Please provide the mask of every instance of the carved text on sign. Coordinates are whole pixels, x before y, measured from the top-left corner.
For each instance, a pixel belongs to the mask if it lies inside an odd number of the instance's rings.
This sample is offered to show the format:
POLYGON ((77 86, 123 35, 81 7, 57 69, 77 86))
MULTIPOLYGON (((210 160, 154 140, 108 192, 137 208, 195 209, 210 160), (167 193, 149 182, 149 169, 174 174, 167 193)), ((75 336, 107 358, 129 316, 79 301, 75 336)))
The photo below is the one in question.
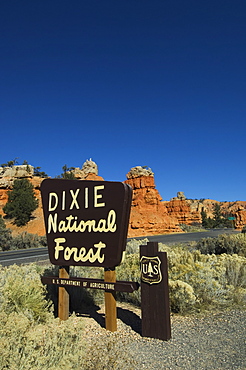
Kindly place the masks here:
POLYGON ((61 243, 65 243, 67 239, 63 238, 58 238, 54 239, 55 243, 56 243, 55 248, 55 254, 54 256, 57 261, 59 258, 59 253, 63 251, 63 256, 66 261, 73 259, 73 261, 78 262, 80 261, 85 262, 89 261, 89 262, 93 263, 96 261, 100 262, 98 263, 103 263, 104 259, 104 254, 101 255, 101 252, 102 248, 106 248, 105 244, 101 242, 94 244, 95 252, 93 248, 90 248, 88 251, 85 247, 81 247, 79 250, 77 247, 65 247, 60 244, 61 243))
POLYGON ((49 215, 48 220, 48 232, 49 234, 52 230, 54 233, 59 232, 86 232, 84 231, 91 232, 115 232, 117 228, 116 223, 116 214, 114 210, 110 210, 107 215, 106 219, 99 219, 98 221, 94 220, 78 220, 77 216, 70 215, 63 219, 59 220, 57 213, 49 215))
POLYGON ((139 284, 136 282, 117 281, 115 282, 108 282, 101 279, 83 278, 71 278, 67 279, 50 276, 42 276, 41 281, 45 284, 50 284, 64 286, 71 286, 85 288, 105 290, 127 292, 131 293, 139 288, 139 284))

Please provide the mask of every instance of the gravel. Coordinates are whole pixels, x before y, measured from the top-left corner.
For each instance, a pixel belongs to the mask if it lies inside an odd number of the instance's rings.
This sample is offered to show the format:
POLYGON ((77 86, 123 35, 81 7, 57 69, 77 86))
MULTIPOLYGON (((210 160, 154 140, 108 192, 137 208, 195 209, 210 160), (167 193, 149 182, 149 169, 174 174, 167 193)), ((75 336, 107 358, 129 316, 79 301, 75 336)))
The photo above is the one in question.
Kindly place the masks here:
POLYGON ((141 310, 130 305, 117 303, 117 332, 111 333, 104 329, 104 307, 97 311, 95 310, 85 316, 86 318, 87 333, 89 332, 93 335, 109 335, 116 336, 117 343, 123 342, 125 351, 129 357, 132 356, 136 364, 121 368, 122 370, 149 369, 147 370, 164 369, 194 369, 198 370, 209 369, 214 369, 218 370, 223 369, 246 369, 246 310, 238 310, 192 315, 188 316, 172 315, 171 322, 172 338, 168 341, 163 341, 151 338, 143 338, 141 335, 141 310))

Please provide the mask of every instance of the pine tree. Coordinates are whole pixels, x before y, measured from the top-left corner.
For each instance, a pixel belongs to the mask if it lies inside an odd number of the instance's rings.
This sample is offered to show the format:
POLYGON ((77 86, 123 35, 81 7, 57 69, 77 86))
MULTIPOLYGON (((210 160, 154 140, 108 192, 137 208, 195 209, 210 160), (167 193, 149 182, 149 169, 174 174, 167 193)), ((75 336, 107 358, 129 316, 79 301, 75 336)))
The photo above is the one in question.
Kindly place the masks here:
POLYGON ((63 169, 63 173, 61 175, 62 178, 65 179, 75 179, 74 173, 72 172, 74 169, 74 167, 67 167, 67 165, 65 165, 61 168, 63 169))
POLYGON ((201 211, 202 225, 204 228, 208 228, 208 222, 207 213, 203 210, 201 211))
POLYGON ((214 228, 219 227, 223 227, 224 225, 224 218, 222 217, 221 210, 221 206, 217 203, 214 204, 213 212, 214 228))
POLYGON ((8 218, 14 218, 14 223, 18 226, 22 226, 26 224, 31 218, 32 213, 38 206, 38 201, 35 197, 33 185, 26 179, 19 179, 14 181, 13 190, 8 192, 8 200, 6 204, 3 209, 3 210, 8 218))

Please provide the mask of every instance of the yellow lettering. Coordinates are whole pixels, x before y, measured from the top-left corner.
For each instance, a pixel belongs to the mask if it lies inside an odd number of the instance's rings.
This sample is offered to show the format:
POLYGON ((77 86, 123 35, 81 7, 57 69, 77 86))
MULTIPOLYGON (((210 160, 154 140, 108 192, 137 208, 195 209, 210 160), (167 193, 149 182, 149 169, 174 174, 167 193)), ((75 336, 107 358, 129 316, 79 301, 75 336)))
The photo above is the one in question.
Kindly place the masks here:
POLYGON ((88 188, 85 188, 85 208, 88 208, 88 188))
POLYGON ((73 210, 74 204, 76 208, 79 209, 79 205, 76 199, 80 190, 79 187, 74 194, 73 190, 70 190, 70 193, 73 199, 72 198, 72 202, 70 206, 70 211, 72 208, 73 210))
POLYGON ((95 254, 95 262, 97 259, 99 263, 103 263, 104 259, 104 253, 102 256, 100 255, 101 251, 101 249, 106 248, 106 244, 104 244, 104 243, 100 241, 99 243, 95 244, 94 245, 95 248, 97 248, 97 250, 95 254))
POLYGON ((61 243, 65 243, 66 241, 66 239, 64 238, 58 238, 54 239, 54 240, 56 244, 55 247, 55 254, 54 258, 57 259, 59 258, 59 252, 64 250, 64 247, 59 244, 61 243))
POLYGON ((84 258, 86 254, 86 248, 84 247, 82 247, 79 252, 79 257, 76 257, 75 261, 77 262, 80 261, 84 261, 84 258))
POLYGON ((113 284, 106 284, 106 289, 114 290, 114 288, 115 288, 113 284))
POLYGON ((105 203, 101 202, 103 203, 98 203, 98 199, 102 198, 102 194, 98 194, 98 190, 102 190, 104 189, 104 185, 99 185, 101 186, 95 186, 94 189, 94 207, 104 207, 105 205, 105 203))
POLYGON ((57 208, 58 202, 58 196, 57 194, 52 192, 53 193, 49 193, 49 204, 48 209, 49 211, 53 211, 57 208), (54 203, 52 207, 52 198, 54 199, 54 203))
POLYGON ((108 214, 108 220, 107 218, 108 227, 108 231, 115 232, 117 227, 115 223, 116 221, 116 212, 114 210, 110 210, 108 214))
POLYGON ((96 221, 94 220, 89 220, 85 222, 85 226, 88 226, 88 232, 94 231, 96 221))
POLYGON ((66 247, 64 251, 64 259, 66 260, 70 260, 73 253, 74 253, 75 256, 77 253, 77 248, 75 247, 69 248, 71 247, 66 247))
POLYGON ((65 205, 66 193, 64 190, 62 193, 62 210, 65 210, 65 205))
POLYGON ((79 223, 78 227, 75 229, 73 230, 76 232, 80 231, 78 232, 84 232, 86 228, 86 224, 84 220, 81 220, 79 223))
POLYGON ((104 219, 100 219, 97 226, 94 231, 97 231, 102 232, 106 230, 106 220, 104 219))
POLYGON ((56 233, 57 231, 57 213, 53 215, 51 214, 49 215, 48 220, 48 233, 50 233, 53 228, 53 232, 56 233))
POLYGON ((58 225, 58 231, 61 232, 66 232, 66 225, 65 220, 61 220, 58 225))
POLYGON ((87 251, 85 247, 81 247, 79 250, 77 247, 70 247, 66 246, 66 247, 62 246, 61 243, 65 243, 67 239, 63 238, 56 238, 55 240, 54 238, 55 244, 55 256, 54 256, 56 260, 59 259, 59 253, 63 251, 63 256, 64 260, 68 261, 72 259, 76 262, 80 261, 85 262, 89 261, 91 263, 98 261, 99 263, 103 263, 105 257, 103 253, 101 253, 102 249, 106 248, 106 244, 100 241, 99 243, 95 244, 94 245, 94 249, 95 247, 96 251, 92 248, 91 248, 87 251))
POLYGON ((114 210, 110 210, 108 213, 107 219, 99 219, 98 221, 94 220, 78 220, 78 216, 68 215, 66 219, 62 219, 58 221, 58 213, 53 214, 49 214, 48 221, 48 233, 64 232, 86 232, 84 231, 91 232, 115 232, 117 228, 116 221, 116 213, 114 210))

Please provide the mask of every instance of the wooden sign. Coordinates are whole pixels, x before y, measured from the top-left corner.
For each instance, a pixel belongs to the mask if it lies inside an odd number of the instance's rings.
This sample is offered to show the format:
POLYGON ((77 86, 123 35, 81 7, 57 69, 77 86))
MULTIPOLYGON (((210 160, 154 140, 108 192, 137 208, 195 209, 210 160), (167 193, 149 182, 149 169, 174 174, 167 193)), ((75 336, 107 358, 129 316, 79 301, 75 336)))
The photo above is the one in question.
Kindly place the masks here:
POLYGON ((71 286, 85 288, 96 289, 108 291, 114 291, 127 292, 131 293, 139 288, 139 284, 136 282, 119 281, 113 282, 108 282, 102 279, 82 278, 62 278, 51 276, 41 276, 41 280, 43 284, 49 284, 67 287, 67 286, 71 286))
POLYGON ((168 273, 167 256, 166 252, 158 252, 158 242, 148 242, 147 245, 140 246, 140 257, 141 279, 141 299, 142 321, 142 336, 154 338, 163 340, 167 340, 171 338, 170 310, 169 305, 168 273))
POLYGON ((41 185, 41 192, 48 247, 50 262, 55 265, 66 266, 84 265, 85 266, 97 266, 111 268, 120 264, 122 259, 122 255, 125 250, 131 204, 132 190, 129 185, 118 182, 76 180, 54 179, 45 179, 41 185))

